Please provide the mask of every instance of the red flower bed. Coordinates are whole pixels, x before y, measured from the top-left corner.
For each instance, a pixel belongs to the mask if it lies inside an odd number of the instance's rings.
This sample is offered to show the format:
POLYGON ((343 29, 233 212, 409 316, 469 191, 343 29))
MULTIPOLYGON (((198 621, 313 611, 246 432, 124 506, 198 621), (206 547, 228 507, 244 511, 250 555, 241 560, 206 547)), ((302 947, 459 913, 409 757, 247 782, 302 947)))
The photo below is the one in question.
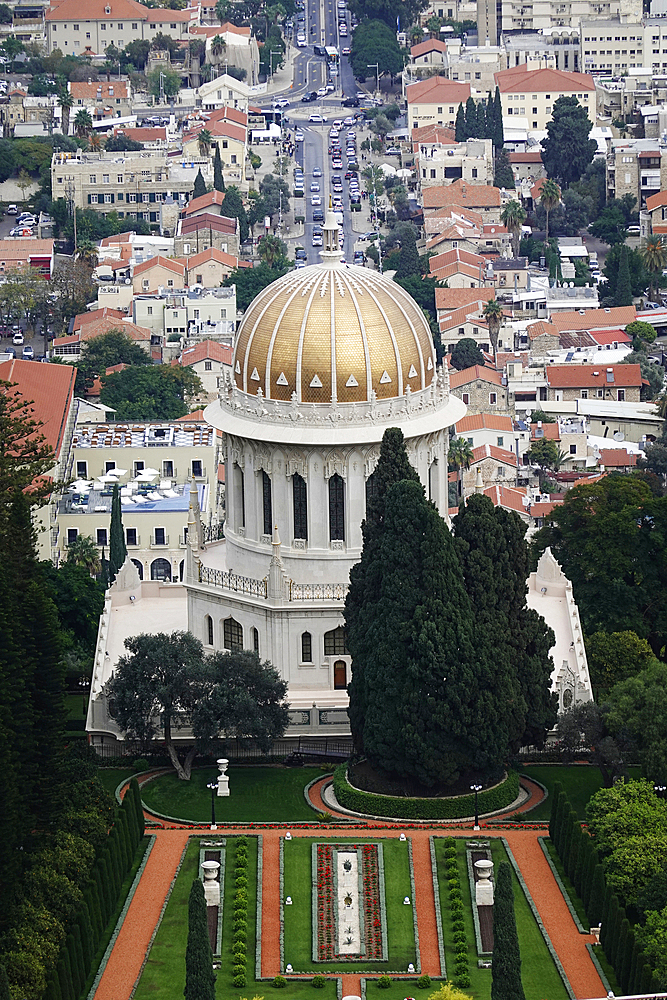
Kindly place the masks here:
MULTIPOLYGON (((337 907, 335 895, 334 869, 337 850, 332 844, 317 844, 317 954, 320 961, 359 961, 355 956, 338 956, 337 951, 337 907)), ((363 901, 363 939, 365 946, 364 958, 368 960, 383 960, 383 947, 378 846, 374 844, 364 844, 361 848, 361 878, 363 901)), ((346 845, 346 849, 355 848, 357 845, 346 845)))

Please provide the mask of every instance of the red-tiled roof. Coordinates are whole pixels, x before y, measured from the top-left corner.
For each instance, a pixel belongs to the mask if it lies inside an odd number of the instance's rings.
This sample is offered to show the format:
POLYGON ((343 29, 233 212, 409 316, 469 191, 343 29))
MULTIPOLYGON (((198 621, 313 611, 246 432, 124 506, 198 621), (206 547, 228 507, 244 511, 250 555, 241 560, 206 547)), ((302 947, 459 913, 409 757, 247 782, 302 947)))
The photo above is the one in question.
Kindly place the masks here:
POLYGON ((213 205, 222 206, 225 197, 225 193, 214 190, 196 198, 191 199, 185 207, 184 212, 186 216, 210 207, 213 205))
POLYGON ((559 425, 556 423, 542 422, 542 426, 538 428, 538 423, 531 423, 531 441, 538 440, 537 431, 541 430, 540 438, 551 439, 559 442, 560 438, 559 425))
POLYGON ((600 449, 600 455, 599 464, 605 466, 605 468, 617 468, 634 467, 637 463, 637 455, 628 453, 626 449, 615 449, 600 449))
POLYGON ((616 343, 625 345, 631 343, 632 338, 622 329, 614 329, 610 330, 598 330, 588 331, 591 338, 600 346, 616 343))
POLYGON ((611 366, 613 377, 613 381, 607 381, 607 368, 604 364, 598 365, 582 365, 571 364, 567 365, 546 365, 546 377, 548 386, 555 388, 581 387, 588 388, 613 388, 640 387, 642 382, 640 364, 623 364, 611 366))
POLYGON ((439 320, 439 329, 441 333, 445 333, 466 322, 469 318, 473 317, 472 321, 477 325, 486 326, 488 324, 477 316, 485 306, 484 300, 471 303, 452 312, 444 314, 439 320))
POLYGON ((108 307, 104 307, 99 309, 93 310, 79 314, 75 316, 72 328, 74 332, 78 331, 84 325, 108 318, 113 319, 123 319, 127 318, 125 313, 119 310, 108 307))
POLYGON ((526 507, 523 502, 525 491, 520 489, 499 485, 492 485, 483 490, 484 495, 488 496, 496 506, 502 507, 516 512, 522 514, 526 514, 526 507))
POLYGON ((204 413, 203 409, 198 409, 183 416, 175 419, 180 422, 203 421, 204 419, 204 413))
POLYGON ((166 127, 140 127, 136 128, 125 128, 116 130, 116 134, 124 136, 138 142, 152 142, 160 140, 166 140, 166 127))
POLYGON ((538 92, 555 91, 557 95, 581 91, 595 91, 595 85, 592 77, 586 74, 576 73, 550 69, 540 69, 528 70, 526 63, 522 65, 499 71, 494 74, 495 81, 499 88, 501 93, 525 93, 529 91, 538 92))
POLYGON ((407 104, 431 104, 448 103, 452 104, 465 103, 471 95, 470 83, 459 83, 442 76, 434 76, 422 82, 411 84, 406 88, 407 104))
POLYGON ((414 58, 428 53, 432 51, 437 51, 442 53, 446 53, 447 49, 446 43, 436 38, 431 38, 412 46, 410 50, 412 58, 414 58))
POLYGON ((516 467, 518 463, 517 458, 514 452, 507 449, 488 444, 484 444, 473 449, 473 458, 472 465, 488 458, 491 458, 504 464, 516 467))
POLYGON ((422 191, 423 208, 439 208, 456 205, 462 207, 500 207, 501 202, 500 189, 492 186, 479 184, 471 184, 459 178, 451 184, 446 186, 431 185, 422 191))
POLYGON ((495 298, 495 289, 491 288, 441 288, 435 287, 435 300, 436 310, 446 310, 453 311, 461 307, 472 303, 476 303, 480 300, 487 301, 495 298))
POLYGON ((513 429, 512 419, 508 416, 486 413, 481 413, 466 416, 456 423, 455 428, 457 436, 470 432, 483 429, 489 429, 506 433, 511 433, 513 429))
POLYGON ((14 359, 0 363, 0 379, 12 383, 16 383, 16 390, 23 399, 32 403, 32 418, 44 424, 39 431, 58 458, 62 444, 73 394, 77 370, 73 365, 44 364, 20 359, 14 359))
POLYGON ((233 355, 233 348, 223 345, 211 340, 204 340, 196 345, 183 351, 179 359, 180 365, 184 367, 193 365, 208 359, 231 366, 233 355))
POLYGON ((559 500, 546 502, 537 502, 530 505, 529 512, 532 517, 544 517, 551 513, 555 506, 563 505, 563 499, 559 500))
POLYGON ((650 212, 659 207, 667 205, 667 191, 661 191, 646 198, 646 206, 650 212))
POLYGON ((542 155, 540 151, 526 151, 524 152, 510 152, 509 157, 510 163, 542 163, 542 155))
POLYGON ((528 325, 527 330, 528 335, 531 340, 535 339, 543 335, 548 335, 558 338, 559 334, 557 327, 550 323, 541 320, 528 325))
POLYGON ((69 90, 72 97, 76 99, 85 99, 96 100, 99 92, 102 100, 107 101, 111 99, 128 99, 128 86, 127 82, 115 80, 110 82, 99 80, 89 82, 85 81, 73 81, 69 83, 69 90))
POLYGON ((136 276, 148 271, 158 266, 162 267, 182 276, 185 275, 185 266, 178 261, 159 255, 158 256, 150 258, 135 266, 133 274, 136 276))
POLYGON ((453 389, 470 383, 476 380, 480 380, 498 385, 502 385, 502 376, 500 372, 478 365, 459 371, 454 371, 450 372, 450 387, 453 389))
POLYGON ((181 221, 181 235, 185 235, 203 229, 211 229, 231 235, 236 234, 238 222, 237 218, 231 219, 221 215, 220 216, 207 213, 199 215, 194 215, 181 221))
POLYGON ((556 313, 552 315, 551 322, 561 332, 567 330, 581 330, 592 331, 596 329, 608 329, 626 326, 636 319, 636 311, 634 306, 624 306, 556 313))

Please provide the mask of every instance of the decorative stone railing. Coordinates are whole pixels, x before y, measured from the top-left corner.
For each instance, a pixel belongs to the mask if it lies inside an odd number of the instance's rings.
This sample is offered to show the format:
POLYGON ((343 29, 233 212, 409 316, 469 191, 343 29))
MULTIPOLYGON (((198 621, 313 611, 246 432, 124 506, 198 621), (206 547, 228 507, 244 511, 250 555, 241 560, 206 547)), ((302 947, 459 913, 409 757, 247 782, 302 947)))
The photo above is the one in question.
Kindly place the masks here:
POLYGON ((289 601, 296 601, 323 600, 337 600, 344 601, 348 590, 347 585, 335 584, 300 584, 290 581, 289 586, 289 601))
MULTIPOLYGON (((234 573, 205 566, 200 563, 198 576, 199 582, 218 588, 263 599, 268 599, 268 577, 260 580, 238 575, 234 573)), ((345 601, 348 589, 346 585, 322 583, 318 584, 300 584, 290 580, 287 584, 287 600, 292 601, 315 601, 326 600, 345 601)))

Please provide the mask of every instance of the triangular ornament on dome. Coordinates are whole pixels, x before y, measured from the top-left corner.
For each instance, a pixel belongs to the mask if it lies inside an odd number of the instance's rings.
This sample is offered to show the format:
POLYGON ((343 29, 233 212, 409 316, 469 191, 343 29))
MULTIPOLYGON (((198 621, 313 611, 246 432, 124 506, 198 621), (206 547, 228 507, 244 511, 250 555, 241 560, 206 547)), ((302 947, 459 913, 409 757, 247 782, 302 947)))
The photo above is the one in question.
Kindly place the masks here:
POLYGON ((276 379, 276 384, 283 386, 287 386, 289 384, 287 379, 284 373, 282 371, 281 373, 277 380, 276 379))
POLYGON ((250 376, 252 380, 260 381, 260 377, 257 368, 255 367, 252 372, 250 376))
POLYGON ((356 387, 358 386, 358 382, 354 376, 355 375, 351 374, 348 379, 346 383, 346 387, 356 387))
POLYGON ((236 374, 240 374, 241 373, 240 364, 238 360, 237 360, 235 368, 235 372, 236 374))
POLYGON ((314 388, 322 388, 322 383, 318 375, 316 373, 313 378, 309 384, 309 387, 314 388))
POLYGON ((391 379, 387 371, 385 370, 380 380, 380 384, 384 384, 391 383, 391 379))
POLYGON ((414 365, 415 364, 412 364, 409 369, 408 378, 412 378, 417 376, 417 371, 414 365))
POLYGON ((427 366, 427 370, 432 370, 433 366, 432 359, 430 356, 428 359, 427 366))

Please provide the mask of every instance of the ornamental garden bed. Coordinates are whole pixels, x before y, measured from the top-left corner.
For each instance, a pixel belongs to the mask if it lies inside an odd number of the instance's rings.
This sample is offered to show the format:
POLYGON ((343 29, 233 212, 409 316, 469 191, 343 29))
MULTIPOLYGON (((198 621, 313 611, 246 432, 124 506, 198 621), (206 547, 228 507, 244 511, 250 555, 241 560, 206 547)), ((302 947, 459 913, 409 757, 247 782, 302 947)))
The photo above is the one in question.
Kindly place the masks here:
MULTIPOLYGON (((539 928, 523 890, 513 869, 513 881, 516 920, 522 961, 522 981, 527 999, 546 997, 550 1000, 568 1000, 567 990, 539 928)), ((478 957, 482 957, 486 960, 489 956, 478 956, 473 918, 472 900, 466 856, 466 839, 456 838, 458 875, 463 903, 463 922, 465 926, 470 983, 463 991, 481 1000, 491 1000, 491 968, 478 968, 478 957)), ((449 885, 445 861, 445 837, 436 836, 434 840, 436 867, 439 892, 446 966, 453 973, 456 955, 455 939, 449 901, 449 885)), ((478 835, 489 847, 496 872, 500 861, 510 861, 502 840, 478 835)))
POLYGON ((349 838, 325 840, 298 837, 283 843, 283 902, 288 895, 292 900, 291 905, 283 905, 283 952, 285 965, 290 963, 295 972, 313 972, 317 974, 331 972, 405 973, 410 963, 417 967, 418 952, 415 940, 413 900, 409 840, 403 841, 394 838, 363 841, 349 838), (362 912, 364 954, 338 955, 335 949, 337 917, 335 878, 335 855, 337 846, 355 850, 360 861, 359 875, 366 897, 362 912), (404 903, 405 896, 410 899, 409 906, 404 903))

